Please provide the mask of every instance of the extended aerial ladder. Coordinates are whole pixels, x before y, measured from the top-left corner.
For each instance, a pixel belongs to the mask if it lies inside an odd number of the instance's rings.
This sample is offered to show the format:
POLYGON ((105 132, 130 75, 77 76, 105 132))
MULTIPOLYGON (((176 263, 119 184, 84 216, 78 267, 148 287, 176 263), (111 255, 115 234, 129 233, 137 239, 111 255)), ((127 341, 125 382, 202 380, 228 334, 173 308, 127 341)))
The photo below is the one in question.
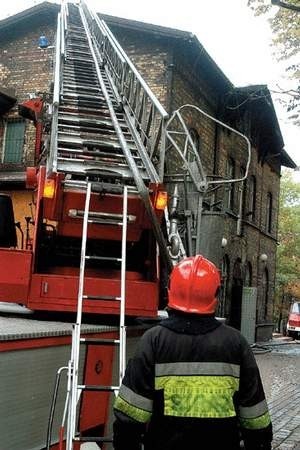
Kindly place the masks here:
POLYGON ((170 267, 170 262, 166 244, 149 195, 151 183, 157 185, 162 183, 162 170, 164 150, 164 131, 167 114, 121 50, 103 21, 91 13, 82 1, 80 5, 63 3, 57 31, 57 40, 50 152, 47 161, 47 172, 50 177, 54 173, 63 173, 65 177, 64 186, 81 186, 80 179, 90 179, 96 182, 105 180, 114 185, 128 184, 132 190, 136 190, 144 204, 160 248, 161 255, 170 267))

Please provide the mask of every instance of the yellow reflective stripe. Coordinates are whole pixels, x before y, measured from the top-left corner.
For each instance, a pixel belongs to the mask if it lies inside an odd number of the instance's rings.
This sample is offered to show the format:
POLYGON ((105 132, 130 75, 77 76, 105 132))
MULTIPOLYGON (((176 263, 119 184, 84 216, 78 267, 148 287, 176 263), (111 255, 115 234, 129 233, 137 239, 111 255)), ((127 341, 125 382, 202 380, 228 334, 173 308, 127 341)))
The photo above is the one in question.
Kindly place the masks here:
POLYGON ((135 420, 142 423, 145 423, 149 421, 151 417, 151 412, 138 408, 130 404, 119 396, 115 399, 114 408, 120 411, 135 420))
POLYGON ((156 377, 155 382, 155 390, 164 390, 164 414, 168 416, 206 418, 223 418, 236 416, 233 400, 233 396, 239 387, 239 379, 232 376, 167 376, 163 377, 156 377))
POLYGON ((266 428, 271 422, 269 412, 266 412, 266 413, 258 417, 254 418, 240 418, 240 420, 241 426, 247 429, 256 429, 254 430, 266 428))

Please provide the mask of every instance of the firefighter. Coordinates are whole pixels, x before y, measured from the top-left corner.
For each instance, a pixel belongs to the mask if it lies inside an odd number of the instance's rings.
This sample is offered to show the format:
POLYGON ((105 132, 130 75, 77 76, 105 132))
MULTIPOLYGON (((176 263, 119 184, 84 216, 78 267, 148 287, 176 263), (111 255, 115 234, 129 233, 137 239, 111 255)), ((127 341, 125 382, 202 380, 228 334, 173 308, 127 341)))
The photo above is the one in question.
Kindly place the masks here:
POLYGON ((170 277, 168 307, 170 316, 145 332, 140 341, 134 357, 129 361, 118 396, 114 403, 114 450, 180 450, 223 449, 234 450, 243 445, 247 450, 271 449, 272 427, 260 375, 253 353, 246 340, 239 331, 220 322, 214 316, 217 304, 217 295, 220 285, 220 276, 216 266, 200 255, 182 260, 173 270, 170 277))

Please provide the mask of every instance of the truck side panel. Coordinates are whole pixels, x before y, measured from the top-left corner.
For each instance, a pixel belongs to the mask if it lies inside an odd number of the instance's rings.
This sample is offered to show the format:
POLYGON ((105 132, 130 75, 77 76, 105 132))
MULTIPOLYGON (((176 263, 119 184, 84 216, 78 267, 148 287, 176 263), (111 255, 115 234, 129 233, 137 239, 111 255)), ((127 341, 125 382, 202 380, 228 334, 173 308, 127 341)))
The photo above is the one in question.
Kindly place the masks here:
POLYGON ((0 301, 19 303, 27 303, 31 273, 32 253, 28 251, 1 248, 0 255, 0 301))

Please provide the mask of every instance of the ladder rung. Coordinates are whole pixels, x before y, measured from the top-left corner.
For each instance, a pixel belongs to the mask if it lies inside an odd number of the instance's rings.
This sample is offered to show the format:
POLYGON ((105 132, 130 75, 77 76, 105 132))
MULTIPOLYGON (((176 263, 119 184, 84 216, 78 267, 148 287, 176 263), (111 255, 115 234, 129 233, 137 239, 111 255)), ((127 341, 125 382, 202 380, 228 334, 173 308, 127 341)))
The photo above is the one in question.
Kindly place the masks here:
POLYGON ((87 255, 86 254, 85 259, 98 260, 104 261, 121 262, 122 260, 122 258, 112 257, 105 257, 89 255, 87 255))
POLYGON ((89 295, 83 295, 83 299, 88 300, 96 300, 113 301, 120 301, 121 299, 121 298, 117 296, 113 296, 89 295))
POLYGON ((83 344, 90 345, 101 345, 105 346, 118 345, 120 344, 120 340, 118 339, 108 339, 84 338, 80 338, 80 342, 83 344))
POLYGON ((87 442, 101 442, 106 443, 104 442, 110 443, 108 442, 113 442, 113 439, 110 437, 96 437, 80 436, 76 436, 74 439, 74 441, 87 442))
MULTIPOLYGON (((118 194, 122 194, 124 189, 124 185, 102 182, 92 182, 92 192, 104 194, 109 193, 118 194)), ((72 188, 86 190, 87 185, 87 181, 77 180, 69 180, 67 179, 62 182, 66 188, 72 188)), ((135 186, 126 185, 128 190, 132 194, 137 194, 138 192, 135 186)))
MULTIPOLYGON (((88 222, 95 221, 97 224, 97 221, 101 221, 100 223, 110 222, 111 223, 118 224, 122 225, 122 218, 123 220, 122 214, 112 213, 107 213, 95 211, 90 211, 89 213, 89 217, 88 222)), ((68 213, 68 216, 74 218, 83 218, 84 216, 84 210, 70 209, 68 213)), ((132 215, 127 215, 127 222, 132 223, 136 221, 136 216, 132 215)))
POLYGON ((91 391, 111 391, 111 392, 120 390, 119 389, 119 386, 113 386, 95 385, 78 385, 77 388, 78 390, 91 391))
POLYGON ((94 224, 105 225, 109 225, 122 226, 123 224, 122 222, 112 221, 114 220, 100 219, 90 219, 89 218, 88 223, 94 224))

